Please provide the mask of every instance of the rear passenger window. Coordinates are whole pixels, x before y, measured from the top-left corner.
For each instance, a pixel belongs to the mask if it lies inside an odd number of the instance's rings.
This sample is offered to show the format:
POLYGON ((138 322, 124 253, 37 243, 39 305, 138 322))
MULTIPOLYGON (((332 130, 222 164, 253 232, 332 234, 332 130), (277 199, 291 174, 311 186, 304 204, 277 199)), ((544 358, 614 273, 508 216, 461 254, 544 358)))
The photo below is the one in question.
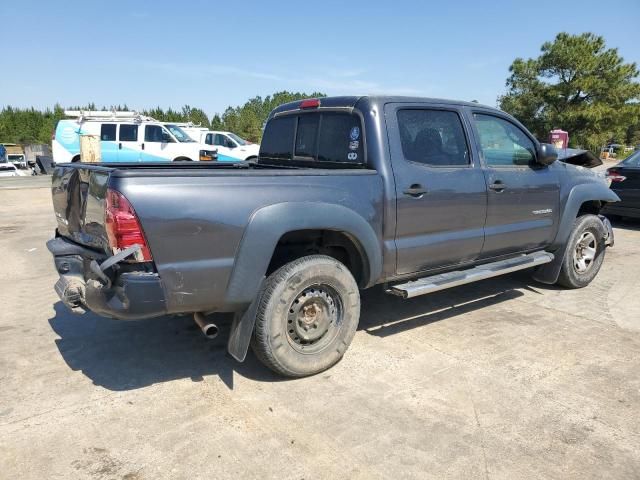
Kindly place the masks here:
POLYGON ((121 124, 119 134, 119 141, 137 141, 138 137, 138 125, 128 124, 121 124))
POLYGON ((116 124, 101 124, 101 130, 100 137, 101 141, 116 141, 116 124))
POLYGON ((265 159, 291 160, 305 162, 311 161, 337 163, 364 163, 363 148, 363 143, 360 120, 358 116, 347 113, 333 112, 315 112, 271 119, 266 126, 261 145, 260 158, 265 159))
POLYGON ((433 166, 465 166, 470 165, 469 152, 462 124, 458 114, 452 111, 421 109, 403 109, 398 111, 397 116, 403 153, 406 159, 415 162, 433 166))

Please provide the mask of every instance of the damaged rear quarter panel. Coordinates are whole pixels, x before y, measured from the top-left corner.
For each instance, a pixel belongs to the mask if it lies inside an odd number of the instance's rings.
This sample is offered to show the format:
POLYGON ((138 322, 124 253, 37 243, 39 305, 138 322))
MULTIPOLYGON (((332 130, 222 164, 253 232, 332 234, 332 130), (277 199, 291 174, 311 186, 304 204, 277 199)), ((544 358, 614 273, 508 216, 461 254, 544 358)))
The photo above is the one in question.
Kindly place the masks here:
MULTIPOLYGON (((112 176, 111 186, 124 194, 132 204, 139 218, 164 287, 168 313, 234 309, 234 305, 225 305, 226 291, 234 266, 234 259, 246 228, 254 211, 269 205, 292 202, 318 202, 338 204, 353 211, 371 225, 379 239, 382 231, 382 189, 381 178, 375 171, 359 170, 315 170, 255 170, 202 172, 197 175, 173 176, 140 176, 132 175, 112 176)), ((264 244, 264 254, 271 256, 276 245, 264 244)), ((262 277, 265 272, 255 270, 255 275, 262 277)))

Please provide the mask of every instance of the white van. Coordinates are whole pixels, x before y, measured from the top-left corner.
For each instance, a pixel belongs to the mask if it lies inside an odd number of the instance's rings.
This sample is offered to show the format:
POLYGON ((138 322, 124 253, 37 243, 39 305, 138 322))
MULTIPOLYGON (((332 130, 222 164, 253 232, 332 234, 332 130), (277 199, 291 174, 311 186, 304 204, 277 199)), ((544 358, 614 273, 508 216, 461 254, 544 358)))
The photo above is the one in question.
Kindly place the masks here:
POLYGON ((243 139, 234 133, 225 131, 205 131, 192 131, 191 135, 200 135, 196 139, 209 146, 216 148, 218 152, 218 159, 222 161, 231 161, 256 160, 258 156, 260 145, 252 143, 243 139))
POLYGON ((0 143, 0 177, 11 176, 19 176, 16 166, 12 163, 8 161, 6 148, 0 143))
POLYGON ((192 139, 177 125, 160 122, 150 117, 141 115, 136 112, 116 112, 100 111, 96 112, 76 111, 65 111, 66 115, 73 118, 59 121, 52 141, 53 158, 55 163, 75 162, 80 160, 80 135, 95 135, 99 137, 101 149, 101 161, 106 162, 184 161, 217 161, 217 153, 215 149, 192 139))

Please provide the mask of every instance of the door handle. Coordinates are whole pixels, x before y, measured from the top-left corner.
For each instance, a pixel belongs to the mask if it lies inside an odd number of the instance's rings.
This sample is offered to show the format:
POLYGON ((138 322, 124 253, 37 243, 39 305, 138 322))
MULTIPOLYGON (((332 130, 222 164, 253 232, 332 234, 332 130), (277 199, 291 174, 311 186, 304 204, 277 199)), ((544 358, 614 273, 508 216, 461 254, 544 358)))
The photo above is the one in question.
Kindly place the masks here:
POLYGON ((412 184, 411 186, 403 191, 403 194, 417 198, 418 198, 427 193, 427 189, 425 189, 422 185, 418 184, 412 184))
POLYGON ((495 182, 489 185, 489 189, 496 191, 498 194, 506 189, 506 185, 500 180, 496 180, 495 182))
POLYGON ((141 145, 141 149, 144 150, 145 149, 145 145, 143 142, 141 145))
POLYGON ((119 150, 123 149, 122 148, 122 143, 119 143, 118 146, 119 150))

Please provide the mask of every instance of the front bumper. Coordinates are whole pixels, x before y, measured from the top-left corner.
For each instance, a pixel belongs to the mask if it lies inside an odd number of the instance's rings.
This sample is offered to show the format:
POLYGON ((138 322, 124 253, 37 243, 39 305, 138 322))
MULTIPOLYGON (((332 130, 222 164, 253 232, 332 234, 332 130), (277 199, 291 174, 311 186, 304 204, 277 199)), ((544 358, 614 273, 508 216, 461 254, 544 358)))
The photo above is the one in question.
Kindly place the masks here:
POLYGON ((47 246, 53 256, 56 269, 60 276, 55 285, 55 289, 62 302, 75 313, 81 313, 88 310, 103 316, 125 320, 131 320, 155 317, 166 314, 166 301, 160 277, 156 273, 140 272, 127 272, 116 275, 110 285, 107 285, 91 271, 90 264, 92 260, 99 261, 106 259, 104 255, 59 237, 47 242, 47 246))

